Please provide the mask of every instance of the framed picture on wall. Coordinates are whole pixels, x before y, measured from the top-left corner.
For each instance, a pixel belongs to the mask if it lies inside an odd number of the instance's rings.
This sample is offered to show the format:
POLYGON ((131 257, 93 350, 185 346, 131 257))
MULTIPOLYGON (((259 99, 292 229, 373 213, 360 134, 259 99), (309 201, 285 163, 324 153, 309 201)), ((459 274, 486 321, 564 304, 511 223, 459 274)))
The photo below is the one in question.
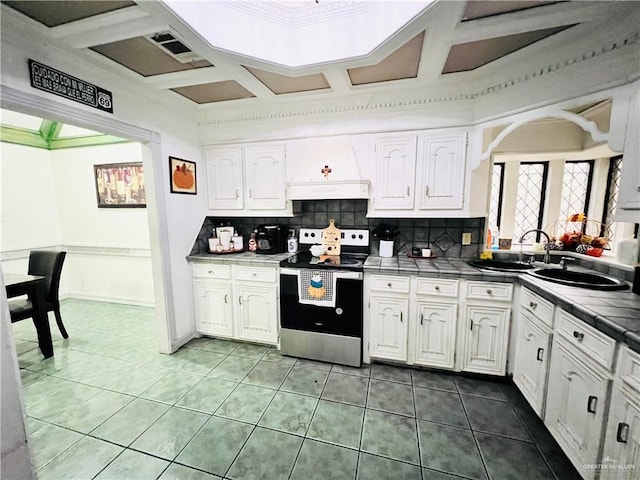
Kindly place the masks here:
POLYGON ((146 197, 143 166, 141 162, 131 163, 109 164, 94 165, 94 171, 98 208, 146 208, 146 197))
POLYGON ((191 161, 181 159, 174 157, 169 157, 170 169, 170 189, 171 193, 193 194, 193 195, 197 194, 196 169, 196 163, 191 161))

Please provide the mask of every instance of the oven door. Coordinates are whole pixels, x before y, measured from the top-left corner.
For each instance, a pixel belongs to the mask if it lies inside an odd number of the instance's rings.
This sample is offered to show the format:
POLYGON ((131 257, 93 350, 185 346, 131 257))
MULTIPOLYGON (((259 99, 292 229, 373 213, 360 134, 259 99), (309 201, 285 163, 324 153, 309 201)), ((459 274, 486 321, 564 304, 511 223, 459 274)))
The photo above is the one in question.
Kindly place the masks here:
POLYGON ((299 270, 282 268, 280 278, 281 327, 287 329, 314 332, 362 338, 363 304, 363 284, 361 272, 341 271, 336 271, 336 298, 335 307, 323 307, 299 303, 298 292, 299 270))

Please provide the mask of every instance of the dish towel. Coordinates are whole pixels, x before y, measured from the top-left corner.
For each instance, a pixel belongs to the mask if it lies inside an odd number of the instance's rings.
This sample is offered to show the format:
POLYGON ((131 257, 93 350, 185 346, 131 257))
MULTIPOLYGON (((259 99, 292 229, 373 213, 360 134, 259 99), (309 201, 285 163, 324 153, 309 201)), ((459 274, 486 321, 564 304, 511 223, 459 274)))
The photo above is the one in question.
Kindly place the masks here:
POLYGON ((320 270, 322 271, 302 269, 299 276, 298 289, 299 303, 318 306, 335 308, 336 296, 335 292, 336 282, 336 276, 331 270, 320 270))

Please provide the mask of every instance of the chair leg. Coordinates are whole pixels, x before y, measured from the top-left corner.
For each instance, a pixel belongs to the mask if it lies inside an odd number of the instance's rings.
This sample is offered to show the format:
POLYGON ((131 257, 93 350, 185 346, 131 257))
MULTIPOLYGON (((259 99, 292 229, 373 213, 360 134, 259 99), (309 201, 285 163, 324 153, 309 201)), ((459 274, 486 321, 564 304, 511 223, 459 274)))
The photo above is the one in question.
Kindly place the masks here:
POLYGON ((56 322, 62 335, 64 339, 68 338, 68 334, 63 324, 59 308, 55 308, 54 311, 56 322))

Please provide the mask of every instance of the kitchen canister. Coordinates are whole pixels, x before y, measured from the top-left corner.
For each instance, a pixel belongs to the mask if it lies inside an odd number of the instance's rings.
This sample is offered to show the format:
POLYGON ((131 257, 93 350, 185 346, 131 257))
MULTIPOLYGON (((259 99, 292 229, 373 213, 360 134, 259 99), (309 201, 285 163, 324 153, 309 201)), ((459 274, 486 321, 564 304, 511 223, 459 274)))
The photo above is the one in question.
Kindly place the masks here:
POLYGON ((394 241, 392 240, 380 240, 379 245, 379 256, 388 258, 389 257, 393 257, 393 253, 394 241))
POLYGON ((620 263, 626 265, 633 265, 637 262, 636 253, 636 244, 637 240, 632 238, 627 238, 619 241, 617 245, 616 252, 616 260, 620 263))

